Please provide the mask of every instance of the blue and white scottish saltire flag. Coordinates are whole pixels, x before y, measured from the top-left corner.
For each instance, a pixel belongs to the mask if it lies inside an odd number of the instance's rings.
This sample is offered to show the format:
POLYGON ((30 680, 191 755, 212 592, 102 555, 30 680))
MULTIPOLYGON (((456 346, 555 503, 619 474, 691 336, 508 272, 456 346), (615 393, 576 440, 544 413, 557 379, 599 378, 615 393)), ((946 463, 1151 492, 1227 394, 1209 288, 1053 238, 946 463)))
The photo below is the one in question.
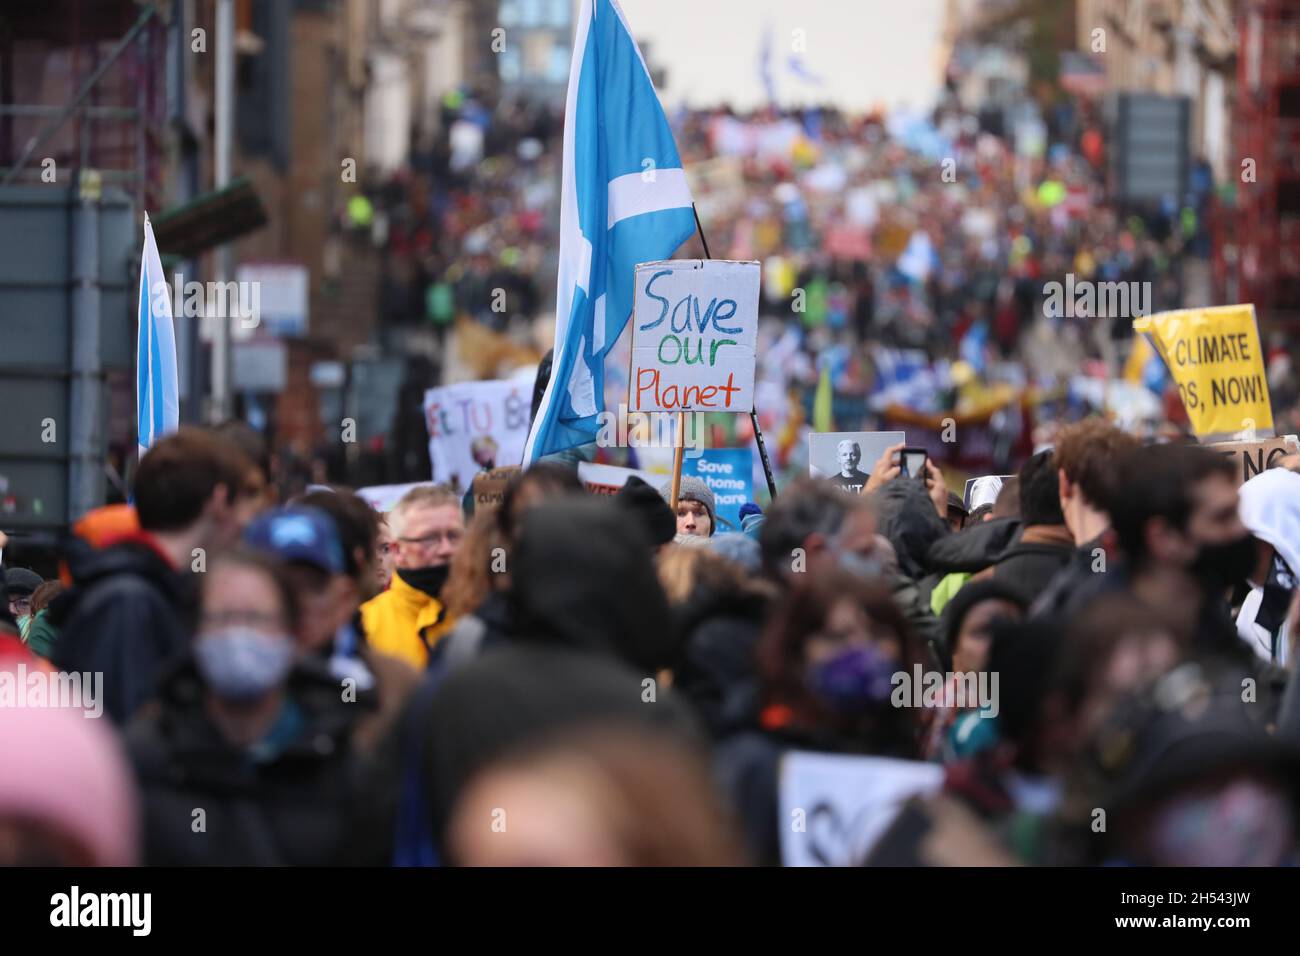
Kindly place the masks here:
POLYGON ((604 403, 604 360, 632 314, 635 264, 667 259, 695 231, 692 199, 672 133, 639 50, 614 0, 582 0, 577 19, 565 114, 561 219, 554 356, 551 377, 525 445, 524 463, 595 440, 604 403))
POLYGON ((144 225, 145 235, 141 264, 138 310, 137 397, 138 448, 141 456, 160 438, 178 428, 179 418, 177 361, 170 288, 165 279, 151 224, 146 213, 144 225))

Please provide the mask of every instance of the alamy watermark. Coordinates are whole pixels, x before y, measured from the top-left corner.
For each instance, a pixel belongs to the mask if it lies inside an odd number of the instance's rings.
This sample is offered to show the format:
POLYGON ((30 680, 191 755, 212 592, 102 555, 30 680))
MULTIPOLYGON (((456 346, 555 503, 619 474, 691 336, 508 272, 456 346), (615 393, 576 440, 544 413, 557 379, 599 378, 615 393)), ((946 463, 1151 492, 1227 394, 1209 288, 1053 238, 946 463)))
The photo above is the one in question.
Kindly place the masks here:
POLYGON ((1152 283, 1134 281, 1097 282, 1090 280, 1076 280, 1074 273, 1067 273, 1064 283, 1054 281, 1044 284, 1044 314, 1048 317, 1086 318, 1099 317, 1137 317, 1151 314, 1152 283))
POLYGON ((171 289, 165 280, 156 281, 150 289, 152 312, 163 312, 169 299, 173 302, 172 315, 191 317, 239 318, 246 329, 256 328, 260 323, 260 281, 197 282, 193 280, 186 282, 182 273, 177 273, 171 289))
POLYGON ((103 688, 104 676, 102 672, 64 672, 33 668, 29 670, 25 662, 20 662, 12 669, 0 669, 0 710, 23 708, 66 708, 83 710, 86 716, 98 718, 103 714, 103 688))
POLYGON ((629 411, 626 404, 620 403, 616 412, 606 410, 598 414, 597 446, 604 448, 622 447, 641 448, 675 448, 678 444, 677 430, 679 419, 682 424, 681 444, 687 457, 696 458, 703 453, 704 416, 697 412, 651 412, 629 411))
POLYGON ((998 701, 999 674, 995 671, 942 672, 926 671, 919 663, 914 665, 912 673, 897 670, 891 677, 893 688, 890 698, 892 706, 899 708, 950 708, 978 710, 982 718, 995 718, 1001 710, 998 701))
POLYGON ((68 892, 53 894, 50 899, 51 910, 49 919, 51 926, 72 928, 83 927, 97 928, 108 927, 130 928, 134 936, 149 936, 151 931, 151 911, 152 895, 148 892, 81 892, 79 885, 73 884, 68 892))

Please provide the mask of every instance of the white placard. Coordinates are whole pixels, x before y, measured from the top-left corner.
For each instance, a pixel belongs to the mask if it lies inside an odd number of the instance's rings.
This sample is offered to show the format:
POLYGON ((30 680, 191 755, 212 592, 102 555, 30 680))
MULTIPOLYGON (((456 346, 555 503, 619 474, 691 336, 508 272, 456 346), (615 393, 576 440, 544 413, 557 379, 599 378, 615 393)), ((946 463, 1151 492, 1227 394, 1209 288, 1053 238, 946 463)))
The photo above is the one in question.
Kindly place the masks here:
POLYGON ((749 413, 754 407, 754 377, 760 273, 759 263, 723 260, 669 260, 636 266, 631 369, 628 405, 630 411, 716 411, 749 413))
POLYGON ((1007 475, 986 475, 968 479, 965 484, 963 498, 968 513, 985 504, 994 504, 1004 485, 1013 476, 1007 475))
POLYGON ((477 473, 487 465, 500 466, 521 462, 528 431, 533 382, 522 378, 515 379, 466 382, 430 389, 425 392, 424 407, 433 482, 450 484, 462 490, 467 489, 477 473))
POLYGON ((809 469, 811 477, 831 479, 841 490, 854 494, 860 493, 877 461, 887 448, 905 442, 905 433, 901 431, 884 431, 880 432, 809 432, 809 469))
POLYGON ((790 751, 781 760, 779 775, 779 825, 782 863, 786 866, 860 866, 910 797, 937 793, 943 784, 944 768, 938 764, 889 758, 790 751))

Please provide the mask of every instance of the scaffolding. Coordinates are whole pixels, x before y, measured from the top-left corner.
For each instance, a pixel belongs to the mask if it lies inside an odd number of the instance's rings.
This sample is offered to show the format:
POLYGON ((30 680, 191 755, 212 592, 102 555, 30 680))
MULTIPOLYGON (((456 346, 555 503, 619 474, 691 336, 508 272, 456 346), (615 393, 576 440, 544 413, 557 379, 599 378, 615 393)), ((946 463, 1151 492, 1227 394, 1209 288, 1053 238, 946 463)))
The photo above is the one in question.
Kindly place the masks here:
POLYGON ((99 2, 92 0, 55 0, 38 4, 13 4, 0 15, 0 184, 74 184, 82 171, 94 171, 103 185, 118 188, 133 198, 137 208, 157 208, 164 194, 168 30, 164 20, 171 3, 99 2))
POLYGON ((1285 332, 1300 330, 1300 8, 1285 0, 1247 0, 1241 7, 1240 49, 1233 140, 1239 150, 1235 225, 1236 256, 1232 265, 1239 300, 1254 302, 1264 328, 1285 332))

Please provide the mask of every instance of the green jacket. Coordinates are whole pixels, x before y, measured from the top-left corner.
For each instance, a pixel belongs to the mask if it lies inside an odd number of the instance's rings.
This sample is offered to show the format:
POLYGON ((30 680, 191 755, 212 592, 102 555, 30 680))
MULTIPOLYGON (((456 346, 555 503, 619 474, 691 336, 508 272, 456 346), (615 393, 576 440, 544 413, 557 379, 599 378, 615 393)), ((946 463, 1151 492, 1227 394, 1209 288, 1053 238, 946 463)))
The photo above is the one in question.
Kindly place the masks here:
POLYGON ((24 635, 24 639, 31 651, 38 656, 45 659, 49 659, 59 635, 59 630, 50 620, 47 613, 47 609, 42 609, 29 621, 27 630, 24 635))

